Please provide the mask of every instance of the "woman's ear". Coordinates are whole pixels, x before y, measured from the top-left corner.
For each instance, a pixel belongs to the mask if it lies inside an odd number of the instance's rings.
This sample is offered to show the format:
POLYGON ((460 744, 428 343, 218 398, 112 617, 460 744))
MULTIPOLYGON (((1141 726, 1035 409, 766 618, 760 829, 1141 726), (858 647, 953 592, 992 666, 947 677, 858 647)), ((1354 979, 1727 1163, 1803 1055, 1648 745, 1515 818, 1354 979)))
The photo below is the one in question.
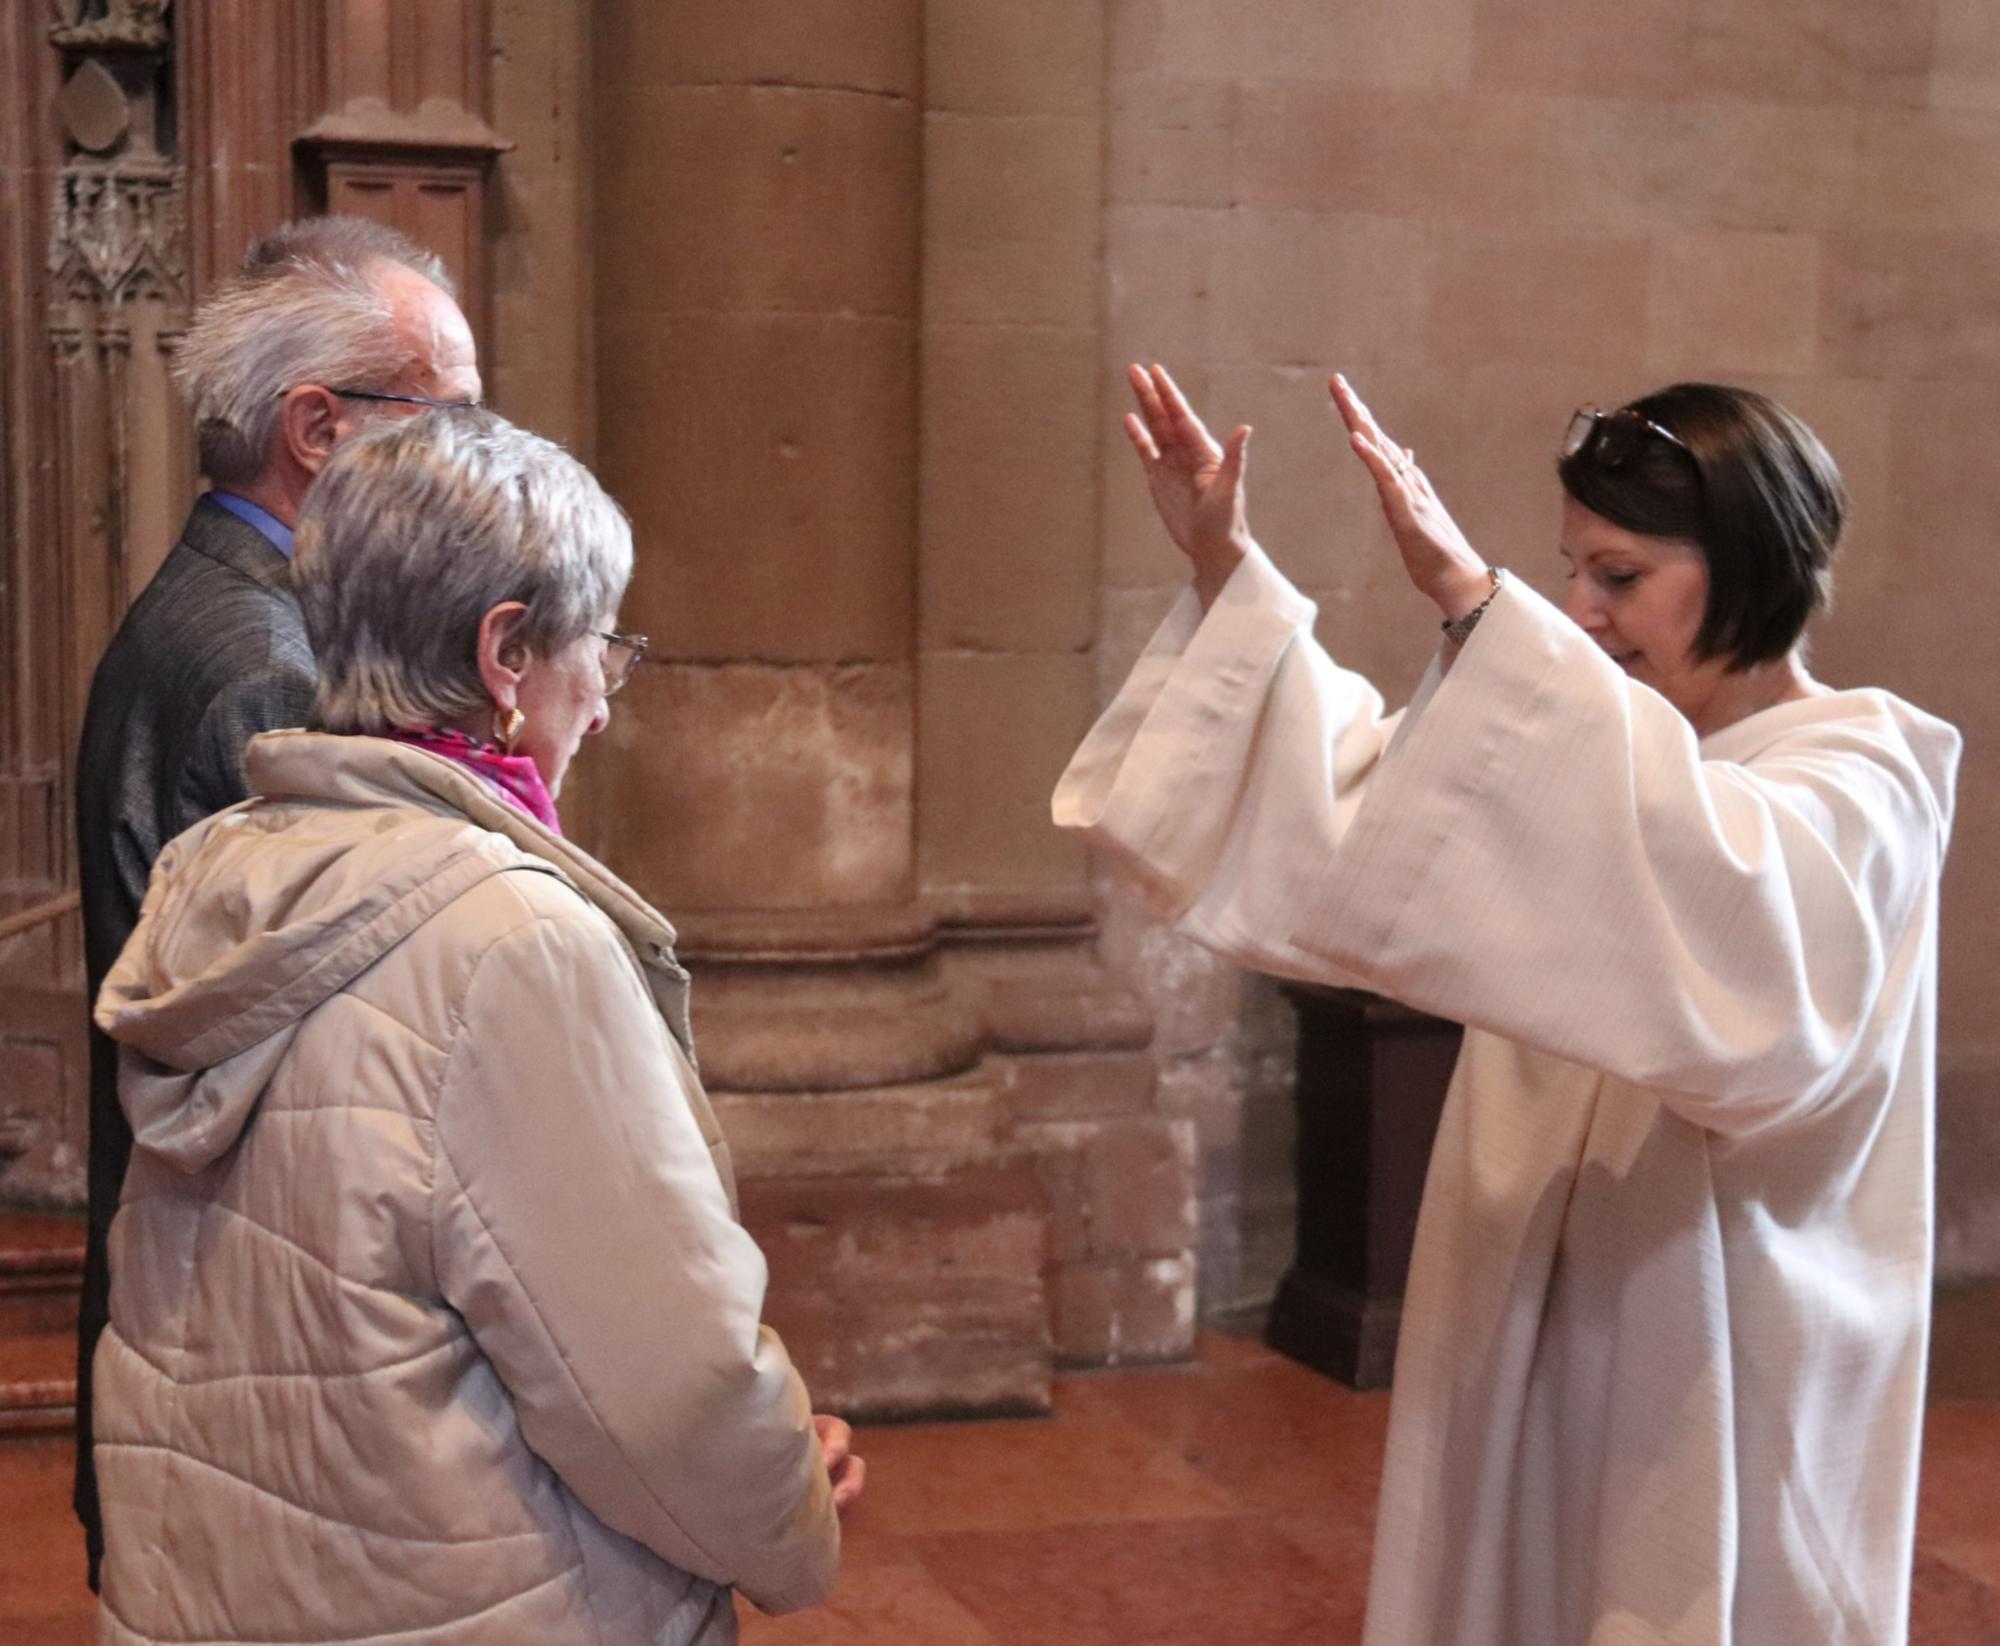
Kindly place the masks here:
POLYGON ((337 395, 318 384, 300 384, 286 392, 280 410, 280 441, 289 460, 310 479, 319 473, 346 428, 348 413, 337 395))
POLYGON ((482 616, 477 634, 477 658, 480 677, 493 704, 499 711, 516 708, 521 681, 529 661, 529 650, 519 635, 528 609, 521 601, 507 601, 496 605, 482 616))

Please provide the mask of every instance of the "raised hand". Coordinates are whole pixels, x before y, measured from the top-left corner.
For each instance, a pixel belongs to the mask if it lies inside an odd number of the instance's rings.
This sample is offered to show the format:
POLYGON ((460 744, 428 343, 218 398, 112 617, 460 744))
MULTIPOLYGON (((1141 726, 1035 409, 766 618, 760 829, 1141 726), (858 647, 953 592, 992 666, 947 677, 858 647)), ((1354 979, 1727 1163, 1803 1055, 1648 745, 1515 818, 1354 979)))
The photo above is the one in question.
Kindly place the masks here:
POLYGON ((1464 616, 1488 596, 1491 586, 1486 562, 1470 545, 1415 462, 1413 451, 1398 445, 1388 437, 1342 375, 1331 378, 1331 393, 1349 432, 1349 442, 1373 477, 1384 513, 1413 585, 1435 602, 1448 621, 1464 616))
POLYGON ((1223 446, 1216 443, 1162 365, 1127 367, 1139 411, 1125 415, 1125 428, 1141 462, 1158 512, 1171 538, 1192 562, 1196 590, 1204 608, 1210 604, 1251 544, 1245 518, 1243 477, 1250 427, 1238 426, 1223 446))

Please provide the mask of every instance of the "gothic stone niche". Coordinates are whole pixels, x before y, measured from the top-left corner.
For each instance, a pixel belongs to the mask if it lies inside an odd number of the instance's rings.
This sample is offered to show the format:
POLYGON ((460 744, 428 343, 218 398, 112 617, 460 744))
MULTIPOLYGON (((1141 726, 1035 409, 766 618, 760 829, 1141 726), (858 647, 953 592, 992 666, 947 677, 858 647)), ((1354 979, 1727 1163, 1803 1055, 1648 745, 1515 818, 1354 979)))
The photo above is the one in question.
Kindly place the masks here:
POLYGON ((9 522, 33 540, 12 546, 22 609, 34 616, 35 644, 11 656, 6 688, 25 731, 0 774, 18 823, 0 844, 0 1055, 13 1077, 0 1110, 0 1156, 9 1197, 61 1201, 80 1195, 84 1130, 84 1011, 70 819, 71 761, 91 672, 126 604, 157 563, 185 510, 190 485, 184 424, 167 378, 167 353, 185 321, 188 297, 182 176, 177 159, 167 0, 63 0, 47 37, 60 62, 60 90, 33 93, 62 141, 48 206, 46 251, 37 269, 28 253, 9 260, 25 291, 39 287, 46 315, 47 367, 54 390, 24 406, 37 463, 7 480, 35 496, 32 509, 9 522))

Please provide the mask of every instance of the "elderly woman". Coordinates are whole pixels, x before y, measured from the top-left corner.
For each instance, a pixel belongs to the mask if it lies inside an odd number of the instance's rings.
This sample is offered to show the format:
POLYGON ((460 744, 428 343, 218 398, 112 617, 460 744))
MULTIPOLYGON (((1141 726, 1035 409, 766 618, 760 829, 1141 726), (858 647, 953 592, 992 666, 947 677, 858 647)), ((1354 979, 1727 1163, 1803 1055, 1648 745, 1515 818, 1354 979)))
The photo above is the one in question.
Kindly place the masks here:
POLYGON ((138 927, 101 994, 97 1020, 123 1047, 122 1097, 138 1140, 113 1233, 112 1323, 98 1351, 98 1455, 107 1537, 101 1637, 109 1641, 729 1642, 736 1638, 731 1586, 771 1611, 823 1598, 838 1564, 837 1508, 861 1485, 841 1424, 817 1419, 778 1339, 759 1324, 766 1267, 735 1215, 729 1158, 689 1057, 686 982, 666 920, 557 832, 554 802, 581 738, 598 729, 645 642, 614 631, 633 556, 627 522, 578 462, 489 412, 433 411, 343 444, 312 490, 297 532, 297 586, 319 665, 315 730, 265 734, 248 748, 249 801, 183 834, 159 859, 138 927))
POLYGON ((1905 1639, 1930 1281, 1930 1159, 1937 910, 1959 740, 1949 727, 1879 689, 1832 690, 1807 673, 1800 634, 1825 595, 1844 502, 1833 462, 1803 424, 1755 393, 1691 384, 1574 420, 1561 462, 1567 614, 1485 563, 1456 529, 1422 473, 1337 378, 1334 392, 1412 581, 1443 617, 1441 655, 1400 717, 1314 642, 1313 611, 1250 540, 1241 490, 1247 428, 1219 447, 1158 367, 1133 374, 1140 408, 1127 424, 1167 527, 1193 564, 1194 582, 1074 761, 1055 797, 1058 821, 1090 830, 1200 941, 1266 971, 1371 988, 1469 1024, 1429 1171, 1400 1339, 1365 1639, 1368 1646, 1880 1646, 1905 1639))

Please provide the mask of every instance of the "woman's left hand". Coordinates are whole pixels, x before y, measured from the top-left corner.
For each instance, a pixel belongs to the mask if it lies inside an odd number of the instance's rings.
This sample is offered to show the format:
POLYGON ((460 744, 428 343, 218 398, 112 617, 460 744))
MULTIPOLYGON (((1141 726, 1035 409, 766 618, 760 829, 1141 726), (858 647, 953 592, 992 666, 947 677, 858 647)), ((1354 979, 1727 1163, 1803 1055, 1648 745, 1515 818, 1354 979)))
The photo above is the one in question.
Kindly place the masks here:
POLYGON ((840 1418, 826 1414, 815 1414, 812 1421, 821 1446, 823 1460, 828 1472, 836 1511, 844 1512, 861 1494, 864 1488, 866 1469, 865 1461, 851 1450, 852 1428, 840 1418))
POLYGON ((1436 604, 1448 622, 1464 616, 1486 599, 1492 586, 1486 562, 1470 545, 1414 461, 1414 453, 1389 439, 1343 376, 1336 374, 1331 381, 1332 396, 1349 431, 1350 443, 1374 479, 1384 513, 1413 585, 1436 604))

